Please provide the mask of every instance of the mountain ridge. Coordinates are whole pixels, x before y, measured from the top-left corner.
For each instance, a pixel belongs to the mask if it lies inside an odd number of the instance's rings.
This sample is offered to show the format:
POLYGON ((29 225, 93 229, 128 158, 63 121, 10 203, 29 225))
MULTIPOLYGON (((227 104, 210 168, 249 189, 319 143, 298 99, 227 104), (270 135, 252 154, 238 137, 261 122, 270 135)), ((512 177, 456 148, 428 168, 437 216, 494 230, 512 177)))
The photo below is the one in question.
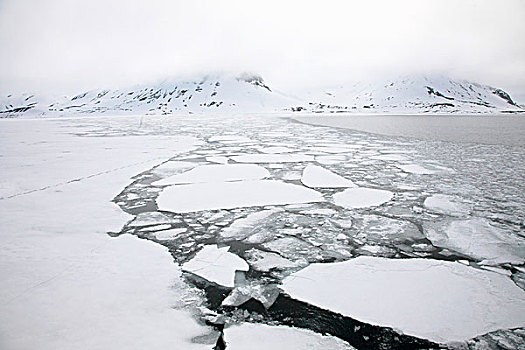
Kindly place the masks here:
POLYGON ((139 85, 125 89, 94 89, 74 95, 55 98, 30 94, 0 96, 0 117, 39 116, 59 116, 83 114, 179 114, 250 113, 302 112, 319 113, 411 113, 415 114, 464 113, 516 113, 525 111, 511 97, 507 92, 502 89, 463 80, 455 80, 442 76, 406 76, 382 81, 358 83, 350 86, 341 86, 329 89, 309 91, 300 97, 280 92, 270 87, 259 74, 243 73, 237 76, 213 74, 193 79, 166 79, 160 83, 139 85))

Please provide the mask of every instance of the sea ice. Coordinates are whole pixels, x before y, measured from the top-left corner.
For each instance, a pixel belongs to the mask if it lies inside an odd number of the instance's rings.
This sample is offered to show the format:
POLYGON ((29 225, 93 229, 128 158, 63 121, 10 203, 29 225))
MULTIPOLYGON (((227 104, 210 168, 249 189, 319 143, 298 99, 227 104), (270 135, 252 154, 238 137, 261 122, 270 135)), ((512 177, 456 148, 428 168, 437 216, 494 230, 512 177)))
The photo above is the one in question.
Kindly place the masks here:
POLYGON ((160 231, 153 233, 156 239, 161 240, 170 240, 175 238, 182 233, 186 232, 188 230, 185 228, 176 228, 174 229, 160 231))
POLYGON ((392 259, 368 257, 362 256, 345 262, 325 264, 313 264, 283 280, 283 290, 292 297, 309 303, 368 323, 395 328, 406 334, 424 338, 437 342, 463 341, 482 334, 500 329, 525 327, 525 293, 506 276, 465 266, 459 263, 426 259, 392 259))
POLYGON ((398 154, 384 154, 380 155, 371 157, 371 159, 377 160, 388 161, 405 161, 407 160, 406 157, 398 154))
POLYGON ((399 168, 403 171, 407 173, 423 175, 428 175, 437 173, 439 171, 428 169, 420 165, 414 164, 398 164, 395 166, 399 168))
POLYGON ((257 281, 253 281, 250 283, 235 287, 229 295, 223 300, 222 305, 231 306, 238 306, 243 304, 251 299, 254 299, 262 303, 265 308, 271 307, 279 295, 280 291, 276 284, 262 284, 257 281))
POLYGON ((249 138, 244 136, 234 135, 219 135, 217 136, 213 136, 208 139, 209 142, 218 142, 226 144, 244 143, 253 141, 249 138))
POLYGON ((337 338, 331 336, 321 335, 312 331, 284 326, 271 326, 263 324, 254 324, 244 323, 243 325, 226 328, 224 332, 228 350, 266 350, 270 349, 275 350, 301 350, 312 349, 335 350, 352 350, 353 348, 345 342, 337 338))
POLYGON ((232 160, 239 163, 283 163, 306 162, 314 161, 314 157, 308 155, 294 154, 246 154, 232 157, 232 160))
POLYGON ((228 164, 229 157, 219 156, 209 156, 207 157, 206 158, 207 163, 208 162, 220 164, 228 164))
POLYGON ((276 253, 262 251, 254 248, 246 252, 246 257, 249 264, 256 270, 261 271, 267 272, 273 269, 282 269, 298 267, 300 265, 296 262, 293 262, 283 257, 276 253))
POLYGON ((162 224, 167 224, 172 223, 177 221, 171 218, 164 214, 157 212, 143 212, 145 213, 140 213, 136 216, 134 220, 129 223, 128 226, 133 227, 162 224))
POLYGON ((356 208, 362 208, 374 206, 378 206, 385 203, 389 201, 393 198, 393 193, 389 191, 385 190, 381 190, 368 188, 352 188, 344 190, 343 192, 334 194, 333 198, 335 204, 349 209, 356 208))
POLYGON ((231 225, 220 232, 221 236, 226 239, 230 239, 241 240, 247 237, 256 229, 258 224, 267 220, 271 216, 276 213, 283 211, 282 209, 269 209, 249 214, 247 217, 239 219, 232 223, 231 225))
POLYGON ((227 182, 219 183, 207 183, 171 186, 166 188, 157 199, 158 209, 179 213, 195 212, 197 211, 221 209, 228 209, 257 206, 320 202, 324 201, 323 197, 319 192, 299 186, 278 181, 268 180, 262 180, 258 181, 227 182))
POLYGON ((304 169, 301 180, 304 185, 308 187, 315 188, 340 188, 355 187, 356 185, 351 181, 331 171, 320 166, 313 165, 309 165, 304 169))
POLYGON ((260 166, 252 164, 216 164, 214 165, 205 165, 194 168, 192 170, 179 174, 170 177, 153 183, 153 185, 161 186, 170 185, 216 182, 250 180, 257 180, 265 178, 270 175, 269 171, 260 166))
POLYGON ((215 245, 207 245, 202 248, 193 259, 182 265, 182 270, 199 276, 211 282, 213 282, 226 287, 234 287, 235 271, 249 271, 249 265, 241 258, 234 254, 228 252, 229 248, 228 246, 220 248, 215 245))
POLYGON ((451 249, 480 260, 485 260, 486 263, 491 264, 511 263, 520 264, 524 262, 525 258, 525 240, 519 238, 506 231, 491 225, 486 219, 476 218, 466 220, 444 221, 436 225, 432 224, 425 225, 425 234, 430 241, 436 246, 451 249))
POLYGON ((440 194, 436 194, 426 198, 423 204, 427 208, 433 211, 438 213, 445 214, 453 216, 462 216, 469 215, 471 210, 471 206, 463 202, 461 198, 453 196, 440 194))

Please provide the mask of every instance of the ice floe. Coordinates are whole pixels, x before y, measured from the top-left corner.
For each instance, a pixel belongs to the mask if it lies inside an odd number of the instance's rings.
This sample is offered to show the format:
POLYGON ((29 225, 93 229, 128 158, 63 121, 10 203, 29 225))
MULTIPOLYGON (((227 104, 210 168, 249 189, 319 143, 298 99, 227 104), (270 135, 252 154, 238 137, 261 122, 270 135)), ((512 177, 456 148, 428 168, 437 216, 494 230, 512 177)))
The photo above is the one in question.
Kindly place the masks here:
POLYGON ((289 260, 283 257, 276 253, 262 251, 254 248, 246 252, 245 256, 249 264, 256 270, 261 271, 267 272, 273 269, 283 269, 292 268, 300 266, 299 262, 289 260))
POLYGON ((470 214, 471 206, 463 201, 461 198, 454 196, 440 194, 436 194, 426 198, 424 202, 424 206, 432 211, 443 214, 454 216, 464 216, 470 214))
POLYGON ((429 169, 417 164, 396 164, 396 167, 400 168, 403 171, 407 173, 423 175, 429 175, 438 173, 438 171, 429 169))
POLYGON ((194 168, 189 171, 179 174, 170 177, 153 183, 155 185, 159 186, 183 184, 197 183, 214 182, 249 180, 257 180, 265 178, 270 175, 269 171, 260 166, 252 164, 215 164, 213 165, 205 165, 194 168))
POLYGON ((357 186, 351 181, 327 169, 320 166, 312 165, 308 165, 304 170, 302 176, 301 181, 305 186, 313 188, 342 188, 353 187, 357 186))
POLYGON ((371 159, 377 160, 388 161, 406 161, 407 159, 405 156, 397 154, 384 154, 380 155, 371 157, 371 159))
POLYGON ((170 240, 175 238, 181 234, 186 232, 188 230, 185 228, 174 228, 176 229, 172 229, 161 231, 155 232, 154 234, 155 238, 162 241, 163 240, 170 240))
POLYGON ((511 263, 522 264, 525 260, 525 240, 515 236, 510 232, 491 225, 486 219, 478 218, 463 220, 456 220, 452 221, 446 220, 436 224, 433 223, 425 225, 425 234, 430 241, 436 246, 451 249, 469 256, 476 259, 483 260, 490 264, 511 263))
POLYGON ((389 191, 376 189, 366 188, 358 187, 360 188, 351 188, 347 189, 342 192, 334 194, 333 198, 335 204, 349 209, 356 208, 363 208, 381 205, 389 201, 393 198, 393 193, 389 191))
POLYGON ((253 281, 240 286, 236 286, 232 292, 223 300, 222 305, 231 306, 239 306, 252 299, 256 300, 262 303, 265 308, 268 308, 272 306, 279 295, 280 291, 276 284, 263 284, 257 281, 253 281))
POLYGON ((312 331, 284 326, 271 326, 263 324, 252 324, 246 323, 239 326, 230 327, 225 329, 224 332, 228 350, 266 350, 270 349, 275 350, 299 350, 312 349, 335 350, 352 350, 353 348, 345 342, 337 338, 329 336, 321 335, 312 331))
POLYGON ((285 163, 306 162, 314 161, 314 157, 309 155, 295 154, 246 154, 232 157, 232 160, 239 163, 285 163))
POLYGON ((133 227, 162 224, 169 224, 177 221, 159 212, 143 212, 145 213, 140 213, 136 216, 134 220, 129 223, 128 226, 133 227))
POLYGON ((246 207, 272 205, 283 205, 287 204, 320 202, 324 201, 323 195, 316 191, 300 186, 272 180, 260 180, 258 181, 224 182, 222 183, 206 183, 183 185, 169 186, 162 191, 156 201, 160 210, 181 213, 220 209, 231 209, 241 207, 246 207))
POLYGON ((253 233, 253 230, 258 228, 257 225, 262 222, 266 221, 269 217, 276 213, 284 211, 281 209, 269 209, 249 214, 247 217, 237 220, 231 224, 231 225, 220 232, 221 236, 226 239, 230 239, 241 240, 249 236, 253 233))
POLYGON ((207 163, 208 162, 220 164, 228 164, 229 158, 224 156, 210 156, 206 157, 206 159, 207 163))
POLYGON ((249 271, 249 266, 246 261, 234 254, 228 252, 229 248, 228 246, 220 248, 215 245, 207 245, 202 248, 193 259, 182 265, 182 270, 199 276, 211 282, 213 282, 226 287, 234 287, 235 275, 236 271, 249 271))
POLYGON ((226 144, 244 143, 253 141, 249 138, 244 136, 234 135, 219 135, 217 136, 213 136, 208 139, 209 142, 218 142, 226 144))
POLYGON ((290 296, 309 303, 368 323, 396 328, 406 334, 428 339, 437 342, 463 341, 495 330, 525 326, 525 293, 512 282, 508 277, 495 273, 472 268, 458 263, 425 259, 393 259, 366 257, 359 257, 345 262, 325 264, 313 264, 284 279, 282 287, 290 296))

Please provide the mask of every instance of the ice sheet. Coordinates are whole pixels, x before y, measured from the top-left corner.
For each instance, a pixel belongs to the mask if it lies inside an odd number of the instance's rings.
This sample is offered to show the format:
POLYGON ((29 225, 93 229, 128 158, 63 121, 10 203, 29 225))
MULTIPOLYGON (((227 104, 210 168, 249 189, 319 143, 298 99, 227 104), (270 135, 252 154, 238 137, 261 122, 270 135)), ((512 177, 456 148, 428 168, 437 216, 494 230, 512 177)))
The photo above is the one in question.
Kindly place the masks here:
POLYGON ((342 192, 334 194, 334 203, 345 208, 353 209, 354 208, 363 208, 381 205, 389 201, 393 198, 393 193, 389 191, 385 190, 374 189, 368 188, 361 188, 353 188, 347 189, 342 192))
POLYGON ((323 308, 369 323, 392 327, 405 333, 439 342, 462 341, 494 330, 525 326, 525 293, 508 278, 499 274, 475 269, 458 263, 425 259, 393 259, 366 257, 359 257, 345 262, 326 264, 313 264, 285 279, 283 283, 283 290, 293 297, 323 308))
POLYGON ((153 184, 159 186, 196 183, 233 181, 248 180, 256 180, 268 177, 270 174, 266 169, 260 166, 252 164, 218 164, 214 165, 209 165, 199 166, 181 174, 178 174, 162 180, 154 182, 153 184))
POLYGON ((351 181, 327 169, 320 166, 312 165, 308 165, 304 170, 302 176, 301 181, 305 186, 313 188, 342 188, 353 187, 357 186, 351 181))
POLYGON ((228 252, 229 248, 228 246, 220 248, 215 245, 209 245, 203 247, 192 260, 182 265, 183 270, 197 275, 211 282, 213 282, 226 287, 234 287, 235 275, 235 271, 249 271, 249 265, 241 258, 234 254, 228 252))
POLYGON ((319 202, 324 201, 322 195, 316 191, 299 186, 271 180, 261 180, 259 181, 251 181, 195 184, 187 185, 179 185, 167 187, 157 198, 157 202, 159 209, 179 213, 196 212, 196 211, 220 209, 229 209, 243 207, 319 202))

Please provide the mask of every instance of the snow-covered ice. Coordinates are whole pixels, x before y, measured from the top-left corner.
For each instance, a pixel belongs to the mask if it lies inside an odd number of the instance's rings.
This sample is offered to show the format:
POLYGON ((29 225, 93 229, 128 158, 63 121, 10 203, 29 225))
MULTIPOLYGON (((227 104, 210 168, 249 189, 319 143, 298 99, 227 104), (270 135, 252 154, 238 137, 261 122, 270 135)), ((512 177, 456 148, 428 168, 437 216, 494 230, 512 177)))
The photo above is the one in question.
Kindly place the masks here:
POLYGON ((400 168, 403 172, 408 173, 422 175, 429 175, 438 173, 438 171, 426 168, 420 165, 416 164, 396 164, 396 167, 400 168))
POLYGON ((519 238, 511 233, 494 226, 490 222, 485 219, 477 218, 463 220, 443 221, 436 224, 431 223, 425 226, 425 234, 430 241, 436 246, 451 249, 480 260, 484 260, 488 263, 497 264, 509 262, 518 264, 522 264, 525 260, 525 239, 519 238))
POLYGON ((355 187, 355 185, 352 181, 345 178, 327 169, 320 166, 312 165, 308 165, 303 171, 301 181, 305 186, 313 188, 340 188, 355 187))
POLYGON ((232 160, 239 163, 286 163, 305 162, 309 162, 314 160, 313 156, 298 154, 245 154, 231 157, 232 160))
POLYGON ((349 209, 358 208, 363 208, 381 205, 389 201, 393 198, 393 193, 389 191, 376 189, 366 188, 358 187, 360 188, 350 188, 343 191, 339 193, 334 194, 333 198, 335 204, 349 209))
POLYGON ((365 322, 400 329, 403 333, 439 342, 463 341, 482 334, 504 328, 525 327, 525 292, 516 286, 508 277, 495 273, 472 268, 455 262, 440 261, 428 259, 393 259, 366 257, 361 256, 345 262, 326 264, 313 264, 283 280, 283 290, 292 297, 309 303, 365 322))
POLYGON ((456 196, 445 195, 441 194, 436 194, 426 198, 423 204, 427 208, 435 212, 448 215, 455 216, 464 216, 470 214, 471 210, 471 205, 465 202, 460 198, 456 196))
POLYGON ((160 209, 177 213, 183 213, 219 209, 229 209, 241 207, 246 207, 272 205, 282 205, 286 204, 320 202, 324 201, 323 195, 313 190, 300 186, 272 180, 261 180, 259 181, 251 181, 179 185, 167 187, 157 198, 157 203, 160 209))
POLYGON ((187 229, 185 228, 174 228, 176 229, 172 229, 156 232, 154 234, 155 238, 159 240, 170 240, 174 238, 187 231, 187 229))
POLYGON ((217 245, 207 245, 202 248, 193 259, 182 265, 183 271, 190 272, 207 280, 226 287, 234 287, 235 283, 235 271, 249 271, 249 265, 243 259, 232 253, 228 252, 229 248, 228 246, 219 248, 217 245))
POLYGON ((318 334, 308 330, 283 326, 272 326, 261 324, 251 324, 247 323, 239 326, 234 326, 226 328, 224 332, 228 350, 265 350, 269 349, 280 350, 304 350, 309 349, 338 350, 352 350, 353 348, 345 342, 337 338, 318 334))
POLYGON ((208 156, 207 158, 206 156, 206 161, 213 163, 222 164, 228 164, 229 159, 228 157, 220 156, 208 156))
POLYGON ((239 219, 234 222, 228 227, 224 229, 219 234, 226 239, 230 239, 241 240, 249 236, 252 232, 255 229, 262 223, 267 220, 272 215, 282 211, 282 209, 269 209, 249 214, 246 218, 239 219))
POLYGON ((217 164, 213 165, 207 165, 199 166, 181 174, 174 175, 168 178, 155 182, 154 185, 161 186, 183 184, 230 181, 251 180, 256 180, 265 178, 270 175, 267 169, 260 166, 252 164, 217 164))

